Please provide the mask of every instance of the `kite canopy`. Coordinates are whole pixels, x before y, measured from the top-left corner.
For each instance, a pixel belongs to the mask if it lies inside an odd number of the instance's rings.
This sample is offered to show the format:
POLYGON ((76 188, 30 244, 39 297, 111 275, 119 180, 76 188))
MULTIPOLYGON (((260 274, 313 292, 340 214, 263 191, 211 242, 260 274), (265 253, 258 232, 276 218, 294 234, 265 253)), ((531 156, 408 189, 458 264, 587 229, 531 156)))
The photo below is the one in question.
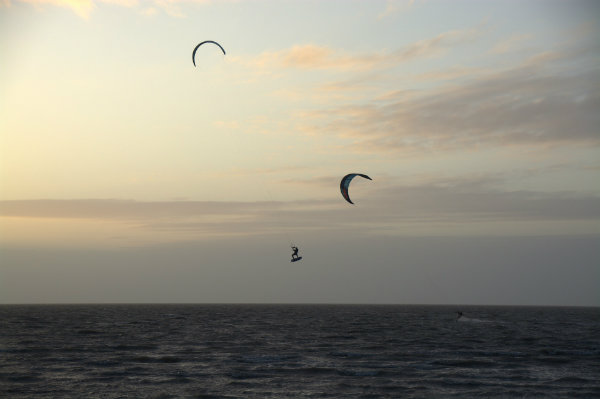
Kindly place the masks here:
POLYGON ((195 61, 195 54, 199 47, 206 43, 210 43, 214 44, 219 47, 222 51, 224 55, 226 54, 225 50, 223 48, 220 44, 216 42, 211 40, 207 40, 200 43, 195 47, 193 51, 192 58, 194 66, 196 66, 195 61))
POLYGON ((355 173, 351 173, 343 177, 340 183, 340 189, 343 196, 350 204, 354 204, 351 200, 349 196, 349 192, 348 191, 350 183, 354 177, 359 176, 365 178, 369 180, 373 180, 370 177, 364 174, 355 173))

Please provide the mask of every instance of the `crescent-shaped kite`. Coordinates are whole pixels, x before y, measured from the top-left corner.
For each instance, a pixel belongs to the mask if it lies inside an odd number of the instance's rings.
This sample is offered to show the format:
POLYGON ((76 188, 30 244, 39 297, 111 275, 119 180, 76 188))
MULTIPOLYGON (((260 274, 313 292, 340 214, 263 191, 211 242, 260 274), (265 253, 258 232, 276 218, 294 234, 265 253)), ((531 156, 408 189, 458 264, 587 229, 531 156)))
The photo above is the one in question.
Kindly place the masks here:
POLYGON ((340 189, 343 196, 350 204, 354 204, 351 200, 349 196, 349 192, 348 191, 350 183, 354 177, 359 176, 365 178, 369 180, 373 180, 370 177, 364 174, 355 173, 351 173, 343 177, 340 183, 340 189))
POLYGON ((225 50, 223 48, 220 44, 216 42, 211 40, 207 40, 200 43, 195 47, 193 51, 192 58, 194 66, 196 66, 195 61, 195 56, 196 52, 200 46, 206 43, 211 43, 217 45, 222 51, 224 55, 226 54, 225 50))

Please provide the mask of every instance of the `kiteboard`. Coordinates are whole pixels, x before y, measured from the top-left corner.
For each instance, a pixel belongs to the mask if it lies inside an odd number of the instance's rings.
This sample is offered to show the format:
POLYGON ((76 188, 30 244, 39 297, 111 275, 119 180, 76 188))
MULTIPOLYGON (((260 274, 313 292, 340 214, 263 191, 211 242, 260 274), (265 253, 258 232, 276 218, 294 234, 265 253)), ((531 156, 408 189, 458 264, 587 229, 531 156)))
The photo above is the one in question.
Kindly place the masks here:
POLYGON ((291 262, 295 262, 301 260, 302 258, 300 255, 299 257, 293 258, 292 257, 291 262))

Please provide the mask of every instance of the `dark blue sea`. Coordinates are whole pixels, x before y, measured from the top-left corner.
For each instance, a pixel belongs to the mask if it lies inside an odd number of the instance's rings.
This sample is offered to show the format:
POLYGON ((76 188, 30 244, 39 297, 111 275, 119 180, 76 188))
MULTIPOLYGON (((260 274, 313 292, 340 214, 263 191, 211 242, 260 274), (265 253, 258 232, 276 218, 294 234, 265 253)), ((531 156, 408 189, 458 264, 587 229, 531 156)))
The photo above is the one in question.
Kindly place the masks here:
POLYGON ((600 308, 407 306, 314 305, 4 305, 0 307, 0 397, 5 398, 481 398, 600 398, 600 308), (458 309, 465 313, 463 320, 457 320, 458 309))

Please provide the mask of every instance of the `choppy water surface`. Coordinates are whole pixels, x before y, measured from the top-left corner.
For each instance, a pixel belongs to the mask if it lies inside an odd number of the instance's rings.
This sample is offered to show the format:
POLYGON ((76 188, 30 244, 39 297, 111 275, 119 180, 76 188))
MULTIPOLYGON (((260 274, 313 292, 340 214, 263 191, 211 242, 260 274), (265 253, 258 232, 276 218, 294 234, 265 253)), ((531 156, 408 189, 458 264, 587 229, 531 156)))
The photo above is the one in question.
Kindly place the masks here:
POLYGON ((600 397, 600 308, 463 307, 464 321, 456 321, 455 307, 408 306, 284 305, 108 305, 20 306, 0 306, 0 398, 113 398, 122 397, 149 398, 365 398, 391 397, 414 398, 451 397, 600 397))

